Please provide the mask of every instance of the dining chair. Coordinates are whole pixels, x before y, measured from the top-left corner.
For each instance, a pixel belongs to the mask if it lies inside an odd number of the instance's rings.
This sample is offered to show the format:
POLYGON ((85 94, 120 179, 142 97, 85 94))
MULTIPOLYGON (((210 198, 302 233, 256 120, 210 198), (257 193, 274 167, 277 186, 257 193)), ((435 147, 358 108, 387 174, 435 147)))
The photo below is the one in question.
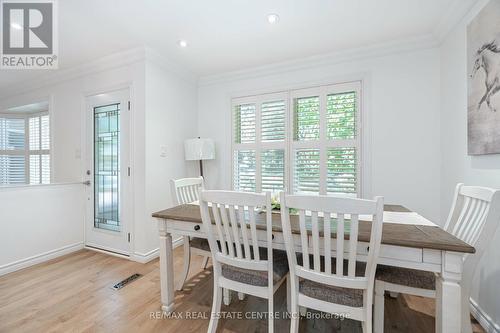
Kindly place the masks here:
MULTIPOLYGON (((203 257, 202 265, 202 269, 205 269, 209 258, 212 257, 207 239, 185 236, 183 236, 183 249, 184 253, 183 264, 184 265, 181 277, 177 286, 177 290, 182 290, 185 282, 189 273, 191 254, 199 255, 203 257)), ((172 196, 176 205, 180 205, 194 202, 199 199, 199 192, 204 189, 204 181, 203 177, 197 177, 195 178, 186 178, 171 180, 171 186, 172 196)))
MULTIPOLYGON (((474 254, 465 254, 463 260, 462 283, 461 281, 462 309, 462 332, 472 333, 470 318, 470 290, 477 265, 491 240, 499 223, 500 217, 500 191, 489 188, 457 184, 453 203, 444 229, 463 241, 475 247, 476 251, 474 254)), ((374 328, 376 333, 381 333, 384 329, 384 295, 385 291, 433 298, 437 297, 435 273, 403 268, 399 268, 380 265, 376 273, 375 292, 374 319, 374 328)), ((436 314, 436 322, 439 322, 439 310, 436 314)))
POLYGON ((202 191, 200 195, 200 207, 204 230, 207 233, 213 260, 214 275, 213 304, 211 317, 208 332, 216 332, 221 305, 223 288, 267 299, 268 303, 268 332, 273 332, 274 306, 273 307, 274 294, 285 280, 288 273, 288 264, 285 251, 273 251, 272 240, 272 233, 271 198, 270 193, 248 193, 229 191, 202 191), (265 240, 257 238, 258 233, 265 233, 265 240))
POLYGON ((377 197, 371 200, 325 196, 288 195, 281 193, 280 200, 283 231, 290 269, 291 325, 290 332, 298 332, 299 324, 299 306, 333 314, 347 315, 349 319, 361 321, 363 332, 372 332, 372 308, 374 280, 381 240, 383 219, 383 197, 377 197), (358 255, 359 215, 371 215, 371 234, 366 263, 357 262, 358 255), (298 210, 298 216, 290 214, 290 209, 298 210), (296 250, 299 246, 303 254, 296 256, 296 250), (299 234, 292 235, 292 229, 299 234), (336 256, 332 258, 332 251, 336 256))

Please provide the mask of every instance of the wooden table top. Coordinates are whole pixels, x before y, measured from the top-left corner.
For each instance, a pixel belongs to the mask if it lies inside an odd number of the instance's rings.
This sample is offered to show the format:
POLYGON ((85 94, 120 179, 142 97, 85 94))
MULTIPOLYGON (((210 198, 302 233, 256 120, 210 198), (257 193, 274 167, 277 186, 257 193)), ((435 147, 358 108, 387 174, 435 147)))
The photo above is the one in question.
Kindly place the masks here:
MULTIPOLYGON (((382 244, 418 248, 453 251, 465 253, 474 253, 476 249, 437 226, 426 225, 406 224, 402 220, 401 223, 388 222, 384 222, 382 237, 382 244)), ((152 216, 156 218, 189 222, 196 223, 202 223, 199 205, 193 204, 186 204, 173 207, 168 209, 153 213, 152 216)), ((364 242, 369 242, 371 230, 371 222, 359 219, 359 231, 358 240, 364 242)), ((384 212, 395 212, 412 214, 411 211, 402 206, 396 205, 384 205, 384 212)), ((272 213, 273 232, 282 232, 281 218, 279 213, 272 213)), ((291 215, 290 218, 292 233, 300 233, 299 228, 298 215, 291 215)), ((265 214, 257 214, 256 222, 258 229, 265 229, 265 214)), ((319 230, 323 230, 323 221, 320 216, 318 219, 319 226, 319 230)), ((401 214, 401 218, 404 219, 404 214, 401 214)))

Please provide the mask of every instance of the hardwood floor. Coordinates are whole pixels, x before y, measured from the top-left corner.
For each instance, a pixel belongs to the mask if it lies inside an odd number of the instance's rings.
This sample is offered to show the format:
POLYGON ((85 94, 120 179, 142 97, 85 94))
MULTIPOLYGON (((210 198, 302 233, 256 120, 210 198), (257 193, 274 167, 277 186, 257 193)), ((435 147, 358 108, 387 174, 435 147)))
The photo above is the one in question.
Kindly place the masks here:
MULTIPOLYGON (((176 293, 176 311, 171 318, 165 318, 160 311, 159 261, 155 260, 147 264, 140 264, 123 259, 87 250, 83 250, 30 268, 0 277, 0 332, 202 332, 206 332, 212 299, 212 287, 211 268, 200 272, 201 260, 194 255, 190 275, 184 291, 176 293), (142 277, 118 291, 111 290, 111 286, 134 273, 141 273, 142 277)), ((419 332, 426 333, 434 331, 434 300, 400 295, 396 300, 386 296, 385 332, 419 332)), ((267 332, 267 319, 236 319, 237 316, 256 316, 267 310, 266 301, 247 296, 243 302, 234 297, 230 307, 223 307, 227 318, 219 321, 220 332, 267 332)), ((301 332, 361 332, 360 324, 350 320, 318 319, 311 318, 301 320, 301 332)), ((287 310, 284 284, 277 293, 275 301, 275 310, 282 314, 287 310)), ((179 273, 182 269, 182 248, 177 248, 174 252, 175 271, 179 273)), ((275 321, 276 332, 288 332, 289 321, 285 319, 275 321)), ((473 326, 475 332, 484 332, 477 323, 473 326)), ((319 317, 320 313, 309 312, 309 316, 319 317)))

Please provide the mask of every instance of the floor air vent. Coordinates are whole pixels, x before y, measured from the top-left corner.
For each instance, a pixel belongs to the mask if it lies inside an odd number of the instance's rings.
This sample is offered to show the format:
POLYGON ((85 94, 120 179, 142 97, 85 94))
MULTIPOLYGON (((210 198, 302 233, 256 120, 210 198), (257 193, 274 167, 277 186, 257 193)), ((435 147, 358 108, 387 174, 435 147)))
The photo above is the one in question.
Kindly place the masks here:
POLYGON ((114 290, 119 290, 126 286, 128 284, 141 277, 143 275, 136 273, 132 275, 123 280, 116 284, 111 288, 114 290))

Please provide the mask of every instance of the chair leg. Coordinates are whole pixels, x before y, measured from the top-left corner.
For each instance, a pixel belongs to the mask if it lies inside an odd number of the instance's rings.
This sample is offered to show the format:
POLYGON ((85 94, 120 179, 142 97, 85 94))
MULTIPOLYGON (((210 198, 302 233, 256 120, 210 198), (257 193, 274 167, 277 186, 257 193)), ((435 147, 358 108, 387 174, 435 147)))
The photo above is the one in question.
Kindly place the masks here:
POLYGON ((290 316, 291 320, 290 333, 298 333, 299 329, 300 312, 298 304, 298 295, 297 290, 292 290, 292 285, 290 288, 291 293, 290 294, 290 309, 291 307, 290 316))
POLYGON ((183 265, 184 265, 182 274, 176 289, 180 291, 181 290, 183 289, 183 286, 187 278, 189 270, 190 262, 190 257, 191 253, 190 252, 190 248, 189 237, 187 236, 183 236, 183 249, 184 261, 183 265))
POLYGON ((223 295, 224 305, 229 306, 231 302, 231 291, 229 289, 223 288, 223 295))
POLYGON ((202 261, 201 268, 203 270, 205 270, 207 266, 209 258, 210 257, 204 256, 202 261))
POLYGON ((384 329, 384 311, 385 301, 384 296, 385 290, 383 281, 377 281, 376 279, 375 284, 374 310, 374 333, 383 333, 384 329))
POLYGON ((291 309, 291 285, 290 276, 289 274, 286 278, 286 294, 287 312, 291 314, 292 313, 291 309))
POLYGON ((216 283, 214 283, 213 303, 211 317, 207 333, 215 333, 217 329, 218 320, 220 316, 219 313, 220 313, 222 297, 222 288, 218 287, 216 283))
POLYGON ((273 333, 274 331, 274 302, 272 294, 272 289, 271 291, 271 295, 269 299, 268 300, 268 331, 269 333, 273 333))

